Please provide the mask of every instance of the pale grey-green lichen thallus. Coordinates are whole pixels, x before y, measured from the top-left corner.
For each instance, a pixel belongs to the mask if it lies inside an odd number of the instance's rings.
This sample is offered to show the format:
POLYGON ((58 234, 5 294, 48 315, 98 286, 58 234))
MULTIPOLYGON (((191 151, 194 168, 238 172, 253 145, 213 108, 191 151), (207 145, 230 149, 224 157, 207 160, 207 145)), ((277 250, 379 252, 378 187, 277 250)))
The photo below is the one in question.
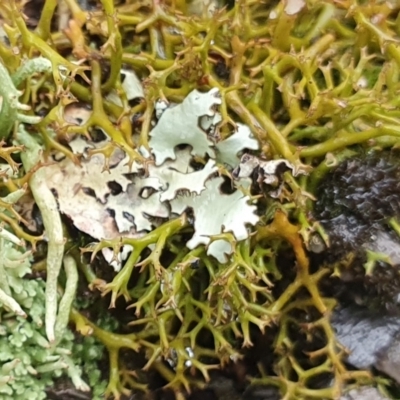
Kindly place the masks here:
MULTIPOLYGON (((64 250, 64 240, 61 220, 56 199, 46 183, 46 174, 40 167, 32 175, 29 182, 29 185, 37 205, 41 213, 46 234, 48 241, 48 250, 46 264, 47 273, 46 288, 45 294, 46 298, 45 325, 47 338, 51 342, 55 342, 55 327, 57 312, 57 283, 59 274, 61 267, 64 250)), ((21 157, 24 167, 27 173, 41 161, 42 148, 26 130, 20 125, 17 135, 17 139, 19 143, 25 146, 25 151, 21 153, 21 157)))
POLYGON ((39 57, 27 61, 19 68, 15 74, 11 77, 5 66, 0 61, 0 95, 1 99, 0 110, 0 138, 7 138, 9 135, 12 128, 16 122, 35 124, 40 122, 41 118, 37 116, 28 115, 20 113, 20 111, 26 111, 30 110, 30 107, 17 101, 23 92, 18 90, 18 86, 31 75, 38 72, 51 72, 52 67, 50 61, 43 57, 39 57))

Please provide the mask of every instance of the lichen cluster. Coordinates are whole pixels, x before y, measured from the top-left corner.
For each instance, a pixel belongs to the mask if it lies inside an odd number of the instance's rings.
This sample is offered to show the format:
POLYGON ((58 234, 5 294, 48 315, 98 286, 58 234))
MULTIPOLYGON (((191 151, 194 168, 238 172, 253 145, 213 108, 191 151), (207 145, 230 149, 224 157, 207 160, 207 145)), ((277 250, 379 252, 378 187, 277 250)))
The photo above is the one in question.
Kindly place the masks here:
MULTIPOLYGON (((0 3, 0 135, 6 142, 1 149, 0 252, 5 241, 32 251, 37 270, 46 269, 46 287, 32 275, 18 277, 27 285, 34 285, 35 302, 44 312, 45 334, 42 327, 30 328, 53 348, 51 361, 59 364, 65 346, 72 352, 72 336, 66 325, 70 323, 77 337, 91 336, 104 345, 109 357, 108 384, 103 397, 120 398, 132 391, 149 391, 150 371, 181 400, 193 389, 205 387, 217 369, 249 360, 248 379, 256 384, 277 386, 283 399, 336 399, 349 385, 375 382, 369 372, 347 369, 344 350, 337 341, 329 319, 337 303, 323 290, 335 270, 326 263, 314 265, 309 261, 316 242, 329 247, 329 235, 312 213, 318 186, 330 169, 341 161, 373 147, 391 148, 399 144, 400 8, 397 1, 309 0, 212 2, 158 1, 102 1, 54 0, 24 2, 9 0, 0 3), (85 246, 71 232, 73 221, 60 217, 62 201, 48 186, 45 170, 66 157, 78 167, 86 162, 69 144, 82 135, 90 144, 99 130, 109 138, 103 147, 92 146, 85 156, 103 156, 103 174, 115 173, 109 163, 116 151, 123 153, 127 166, 140 165, 145 175, 176 154, 183 142, 154 139, 154 132, 166 129, 156 117, 159 100, 172 104, 164 113, 171 112, 195 90, 221 94, 221 120, 210 134, 211 151, 193 154, 192 168, 202 170, 219 144, 244 123, 258 142, 258 147, 245 150, 240 166, 219 160, 212 182, 225 183, 225 196, 232 195, 232 183, 254 160, 258 160, 246 177, 248 183, 240 188, 247 200, 241 207, 253 207, 258 216, 238 239, 230 230, 215 234, 195 211, 200 194, 175 207, 175 218, 156 219, 138 235, 122 235, 97 242, 83 237, 85 246), (76 299, 82 287, 108 297, 110 306, 124 311, 123 326, 115 329, 98 325, 91 313, 80 309, 76 299), (26 193, 42 214, 44 234, 27 231, 28 222, 16 211, 25 207, 13 204, 26 193), (111 249, 117 261, 123 248, 133 249, 118 274, 106 265, 102 271, 99 250, 111 249), (215 258, 208 249, 219 240, 230 244, 233 253, 225 260, 215 258), (140 82, 135 82, 137 97, 132 100, 122 76, 123 69, 134 71, 140 82), (66 118, 68 108, 76 102, 92 112, 87 117, 66 118), (282 168, 269 175, 266 162, 280 159, 282 168), (79 248, 92 254, 91 265, 75 251, 79 248), (207 237, 195 236, 200 223, 207 237), (251 349, 262 349, 255 359, 251 349)), ((19 302, 18 296, 0 283, 0 302, 7 313, 0 318, 9 338, 8 323, 18 324, 31 306, 19 302)), ((9 382, 4 379, 18 356, 1 368, 0 389, 9 382)), ((72 376, 72 383, 82 390, 87 388, 72 376)), ((51 385, 56 373, 41 384, 51 385)), ((81 189, 78 181, 71 198, 81 189)), ((20 387, 31 387, 29 378, 20 387)), ((397 228, 396 214, 390 224, 397 228)), ((110 197, 111 186, 102 201, 110 197)), ((215 209, 220 214, 221 199, 215 209)), ((109 211, 109 219, 118 218, 109 211)))
MULTIPOLYGON (((22 400, 26 399, 47 399, 46 389, 53 386, 57 379, 68 376, 79 390, 88 391, 92 388, 93 399, 98 398, 104 390, 104 385, 101 381, 100 373, 96 369, 96 363, 101 359, 103 349, 94 339, 89 337, 74 343, 74 335, 72 331, 66 328, 66 321, 59 323, 58 329, 61 337, 56 346, 51 344, 45 337, 44 327, 45 301, 45 282, 41 279, 26 279, 27 275, 32 273, 31 267, 32 255, 30 251, 26 251, 24 242, 18 239, 10 232, 3 228, 0 241, 0 252, 1 256, 0 273, 1 278, 0 289, 0 300, 1 304, 0 313, 1 322, 0 329, 0 399, 18 398, 22 400), (85 370, 85 377, 82 376, 82 366, 85 370), (90 386, 83 380, 88 379, 90 386)), ((1 200, 6 204, 13 204, 16 196, 21 196, 21 191, 17 191, 1 200)))

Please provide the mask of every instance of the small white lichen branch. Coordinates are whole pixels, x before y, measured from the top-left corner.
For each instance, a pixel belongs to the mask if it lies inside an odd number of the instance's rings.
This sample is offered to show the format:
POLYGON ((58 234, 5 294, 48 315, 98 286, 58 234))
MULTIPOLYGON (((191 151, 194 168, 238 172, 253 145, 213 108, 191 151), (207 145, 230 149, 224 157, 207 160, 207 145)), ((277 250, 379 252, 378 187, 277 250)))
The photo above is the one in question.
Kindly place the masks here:
MULTIPOLYGON (((46 173, 40 168, 32 174, 29 183, 30 189, 43 218, 43 223, 48 241, 48 248, 46 264, 47 274, 45 297, 45 326, 47 338, 51 342, 55 342, 55 326, 57 314, 57 286, 58 278, 61 267, 65 241, 63 235, 62 223, 56 199, 46 183, 46 173)), ((22 162, 26 172, 32 170, 41 161, 42 148, 20 124, 17 136, 19 143, 25 146, 25 150, 21 155, 22 162)))
POLYGON ((78 272, 76 262, 72 256, 66 255, 63 260, 64 268, 66 276, 66 283, 64 293, 60 301, 59 306, 59 310, 56 321, 55 326, 55 330, 56 344, 62 339, 65 332, 67 328, 69 320, 69 316, 73 301, 74 301, 78 284, 78 272))
POLYGON ((0 108, 0 137, 4 138, 8 136, 14 124, 18 121, 24 123, 35 124, 41 121, 41 117, 26 115, 19 112, 30 110, 30 107, 17 101, 22 94, 17 88, 24 80, 34 73, 39 72, 50 72, 52 68, 50 61, 42 57, 37 57, 39 58, 29 60, 20 67, 15 74, 11 77, 5 66, 0 61, 0 97, 1 101, 0 108))

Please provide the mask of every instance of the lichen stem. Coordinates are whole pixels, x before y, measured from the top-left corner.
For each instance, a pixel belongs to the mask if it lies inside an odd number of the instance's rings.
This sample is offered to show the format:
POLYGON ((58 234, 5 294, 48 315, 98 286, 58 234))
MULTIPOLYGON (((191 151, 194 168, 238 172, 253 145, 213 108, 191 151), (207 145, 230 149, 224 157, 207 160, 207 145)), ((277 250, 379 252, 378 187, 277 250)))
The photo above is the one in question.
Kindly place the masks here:
MULTIPOLYGON (((57 288, 58 278, 61 267, 65 241, 63 236, 63 232, 60 214, 59 215, 57 202, 53 194, 46 184, 47 179, 46 174, 42 169, 38 169, 32 175, 29 181, 29 185, 33 196, 42 216, 46 234, 48 240, 47 261, 46 260, 47 275, 45 295, 45 326, 47 338, 51 344, 55 341, 55 327, 57 312, 57 288)), ((17 140, 26 147, 26 151, 21 154, 21 158, 25 169, 27 172, 34 168, 40 161, 42 152, 42 148, 21 125, 17 134, 17 140)))
POLYGON ((54 343, 59 343, 62 339, 68 324, 70 311, 75 298, 78 282, 78 272, 76 262, 72 256, 66 255, 63 260, 64 268, 66 276, 66 283, 63 296, 62 297, 59 304, 59 311, 56 319, 55 328, 55 334, 56 342, 54 343))
POLYGON ((343 135, 329 139, 322 143, 307 147, 300 150, 300 156, 305 158, 308 157, 317 157, 325 155, 329 152, 333 152, 351 145, 368 141, 370 139, 386 135, 400 137, 400 132, 397 126, 392 126, 384 125, 378 128, 373 128, 362 132, 341 134, 343 135))

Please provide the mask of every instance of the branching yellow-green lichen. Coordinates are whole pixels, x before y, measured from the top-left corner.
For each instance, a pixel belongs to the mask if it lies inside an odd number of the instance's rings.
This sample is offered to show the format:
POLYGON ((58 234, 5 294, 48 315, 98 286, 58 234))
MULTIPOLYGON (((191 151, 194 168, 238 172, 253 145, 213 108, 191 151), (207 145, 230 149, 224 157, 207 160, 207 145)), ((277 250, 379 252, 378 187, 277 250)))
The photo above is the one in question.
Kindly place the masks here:
MULTIPOLYGON (((220 136, 229 134, 227 126, 239 121, 247 124, 259 141, 264 156, 274 158, 283 157, 295 165, 296 171, 311 173, 300 178, 284 175, 285 189, 278 200, 264 199, 265 212, 253 237, 235 246, 235 252, 227 265, 219 264, 200 246, 190 251, 184 247, 184 237, 191 232, 184 217, 169 221, 141 238, 107 241, 87 249, 96 252, 105 247, 113 247, 117 254, 121 245, 130 245, 134 249, 122 270, 109 283, 95 278, 93 271, 86 270, 91 286, 111 295, 111 305, 116 306, 121 295, 136 312, 130 327, 142 329, 137 335, 120 335, 121 346, 112 343, 114 333, 98 330, 93 323, 74 311, 71 316, 79 331, 89 330, 108 347, 110 354, 110 381, 108 392, 116 397, 130 388, 145 389, 145 383, 121 367, 118 350, 123 346, 145 353, 145 370, 153 368, 167 381, 178 397, 188 388, 203 384, 185 366, 187 362, 207 381, 209 369, 241 356, 241 346, 254 346, 254 329, 268 332, 270 326, 279 323, 276 348, 282 358, 273 365, 279 377, 268 377, 260 366, 261 382, 277 385, 285 399, 335 398, 344 382, 361 377, 345 370, 327 315, 333 308, 332 301, 323 297, 319 283, 331 270, 323 268, 310 272, 306 249, 313 234, 317 232, 328 241, 321 227, 309 217, 317 184, 333 165, 361 147, 399 145, 399 98, 400 56, 398 22, 399 7, 395 2, 325 1, 310 0, 295 12, 288 12, 288 2, 261 2, 242 0, 203 17, 188 14, 190 9, 185 2, 127 2, 99 1, 95 10, 88 11, 77 0, 66 0, 72 18, 65 32, 51 32, 57 1, 46 0, 36 30, 29 30, 16 0, 0 5, 0 12, 10 44, 0 42, 0 66, 2 106, 0 113, 0 136, 7 138, 17 122, 39 124, 31 131, 41 135, 46 149, 60 151, 78 163, 77 157, 63 144, 73 134, 85 135, 97 128, 103 129, 114 143, 100 150, 107 156, 114 144, 127 152, 132 161, 144 161, 132 142, 130 118, 137 112, 139 144, 148 147, 155 100, 162 98, 180 103, 192 89, 218 87, 222 95, 220 136), (296 309, 311 314, 316 310, 322 315, 306 327, 311 336, 316 329, 322 330, 326 345, 308 356, 310 361, 319 364, 305 371, 298 363, 291 341, 285 336, 291 323, 298 323, 291 313, 296 309), (143 82, 145 97, 140 104, 130 109, 121 88, 120 70, 122 63, 133 69, 143 82), (62 118, 66 105, 75 99, 91 105, 94 112, 83 126, 70 126, 62 118), (278 253, 289 246, 292 250, 296 261, 289 269, 296 275, 280 292, 272 289, 287 272, 277 262, 278 253), (317 390, 311 387, 313 377, 333 370, 334 386, 317 390), (105 97, 114 88, 120 96, 122 106, 110 103, 105 97), (199 345, 207 334, 212 338, 207 346, 199 345), (46 115, 40 123, 37 113, 44 109, 46 115), (162 360, 170 360, 175 367, 167 368, 162 360), (201 268, 191 268, 198 258, 201 268), (188 355, 187 346, 193 350, 194 356, 188 355), (91 69, 90 81, 84 72, 91 69), (322 354, 326 361, 317 363, 322 354)), ((54 304, 58 273, 63 255, 63 237, 53 194, 42 191, 39 180, 41 169, 29 171, 34 165, 24 165, 27 175, 18 177, 16 163, 10 154, 22 149, 3 147, 0 154, 15 170, 1 186, 13 192, 28 181, 39 207, 53 208, 51 225, 45 221, 49 244, 49 262, 56 260, 54 266, 48 266, 48 294, 54 304)), ((23 232, 11 209, 0 212, 0 219, 11 228, 15 236, 35 244, 40 238, 23 232)), ((47 317, 49 339, 54 340, 55 307, 47 317)))

